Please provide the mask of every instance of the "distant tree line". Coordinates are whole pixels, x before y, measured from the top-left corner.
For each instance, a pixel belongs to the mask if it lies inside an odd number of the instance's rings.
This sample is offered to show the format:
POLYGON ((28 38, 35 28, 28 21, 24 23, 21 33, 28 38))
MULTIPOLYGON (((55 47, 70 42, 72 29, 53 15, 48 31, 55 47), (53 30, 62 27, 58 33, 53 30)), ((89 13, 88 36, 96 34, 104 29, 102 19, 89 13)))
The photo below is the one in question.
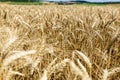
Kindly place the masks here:
POLYGON ((43 0, 0 0, 0 1, 4 2, 8 1, 15 2, 39 2, 43 0))

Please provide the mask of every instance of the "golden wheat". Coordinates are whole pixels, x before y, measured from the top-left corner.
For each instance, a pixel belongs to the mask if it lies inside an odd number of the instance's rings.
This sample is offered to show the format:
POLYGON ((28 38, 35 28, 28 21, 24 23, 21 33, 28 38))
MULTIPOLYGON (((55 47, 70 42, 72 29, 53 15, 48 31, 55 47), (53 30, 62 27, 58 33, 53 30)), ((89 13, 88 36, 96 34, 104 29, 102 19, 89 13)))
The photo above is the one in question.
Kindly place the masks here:
POLYGON ((47 5, 37 6, 33 5, 29 6, 25 5, 16 5, 0 4, 0 80, 120 80, 120 57, 119 59, 120 53, 120 36, 119 32, 120 22, 120 7, 113 5, 98 6, 70 5, 47 5))

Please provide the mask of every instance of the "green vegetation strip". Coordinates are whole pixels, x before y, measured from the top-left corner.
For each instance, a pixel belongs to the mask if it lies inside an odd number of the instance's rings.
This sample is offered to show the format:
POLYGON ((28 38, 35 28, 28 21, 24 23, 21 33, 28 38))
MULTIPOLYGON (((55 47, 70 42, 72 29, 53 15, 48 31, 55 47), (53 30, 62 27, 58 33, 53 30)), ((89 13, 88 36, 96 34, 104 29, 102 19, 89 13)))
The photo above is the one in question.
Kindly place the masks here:
POLYGON ((10 2, 7 4, 18 5, 42 5, 44 3, 40 2, 10 2))

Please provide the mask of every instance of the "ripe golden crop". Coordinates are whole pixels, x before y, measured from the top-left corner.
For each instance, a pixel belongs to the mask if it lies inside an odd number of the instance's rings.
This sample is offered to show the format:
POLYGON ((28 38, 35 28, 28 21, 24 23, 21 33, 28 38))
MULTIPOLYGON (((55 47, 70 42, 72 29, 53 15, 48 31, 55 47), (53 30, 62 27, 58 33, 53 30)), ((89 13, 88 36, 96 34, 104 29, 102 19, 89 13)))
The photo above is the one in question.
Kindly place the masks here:
POLYGON ((83 6, 77 5, 43 5, 39 6, 29 5, 30 6, 24 5, 9 5, 1 4, 0 7, 0 80, 119 80, 120 78, 120 21, 120 8, 117 6, 108 5, 104 6, 87 6, 81 5, 83 6))

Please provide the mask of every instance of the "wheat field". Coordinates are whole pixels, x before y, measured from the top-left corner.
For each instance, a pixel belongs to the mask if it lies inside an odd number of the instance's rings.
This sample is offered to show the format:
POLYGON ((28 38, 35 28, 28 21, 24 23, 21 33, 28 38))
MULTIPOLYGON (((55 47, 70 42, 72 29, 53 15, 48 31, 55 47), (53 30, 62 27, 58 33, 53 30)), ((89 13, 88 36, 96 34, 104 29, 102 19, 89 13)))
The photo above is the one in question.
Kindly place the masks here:
POLYGON ((103 6, 87 6, 81 5, 83 6, 77 5, 43 5, 39 6, 29 5, 16 5, 0 4, 0 80, 120 80, 120 6, 107 5, 103 6))

